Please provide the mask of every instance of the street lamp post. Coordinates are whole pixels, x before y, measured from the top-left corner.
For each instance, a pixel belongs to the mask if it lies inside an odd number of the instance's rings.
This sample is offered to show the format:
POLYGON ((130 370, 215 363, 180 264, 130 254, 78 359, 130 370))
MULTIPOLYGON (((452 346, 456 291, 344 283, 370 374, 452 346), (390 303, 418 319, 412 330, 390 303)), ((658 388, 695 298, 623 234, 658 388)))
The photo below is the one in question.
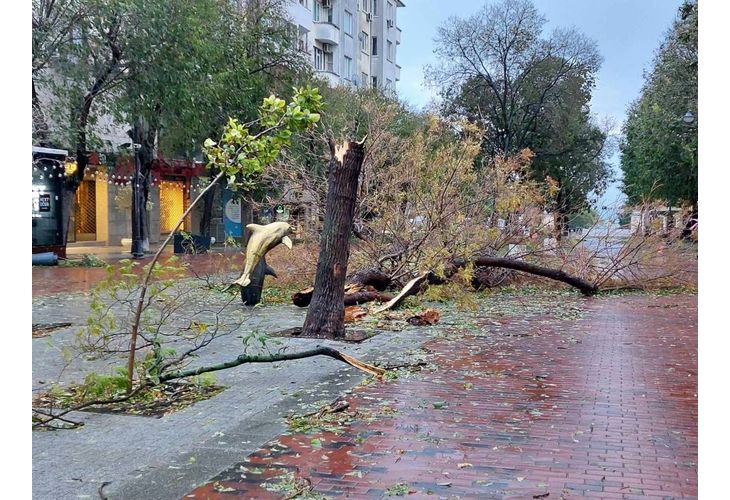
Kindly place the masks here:
POLYGON ((133 258, 141 258, 144 256, 142 232, 142 207, 140 197, 142 184, 141 174, 140 153, 141 145, 135 143, 133 146, 135 161, 135 169, 134 178, 132 184, 132 242, 131 251, 133 258))

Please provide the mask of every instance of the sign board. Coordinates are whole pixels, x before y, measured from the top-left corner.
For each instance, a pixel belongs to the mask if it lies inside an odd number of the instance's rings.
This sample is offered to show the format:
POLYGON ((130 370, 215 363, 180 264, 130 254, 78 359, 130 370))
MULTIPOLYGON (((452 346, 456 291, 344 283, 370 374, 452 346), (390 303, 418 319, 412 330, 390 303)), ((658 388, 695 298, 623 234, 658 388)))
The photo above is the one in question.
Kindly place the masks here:
POLYGON ((237 238, 242 238, 242 229, 241 206, 240 199, 236 197, 230 190, 224 189, 222 194, 223 210, 224 230, 226 237, 231 236, 237 238))
POLYGON ((51 195, 47 193, 43 193, 39 195, 38 204, 38 212, 51 212, 51 195))

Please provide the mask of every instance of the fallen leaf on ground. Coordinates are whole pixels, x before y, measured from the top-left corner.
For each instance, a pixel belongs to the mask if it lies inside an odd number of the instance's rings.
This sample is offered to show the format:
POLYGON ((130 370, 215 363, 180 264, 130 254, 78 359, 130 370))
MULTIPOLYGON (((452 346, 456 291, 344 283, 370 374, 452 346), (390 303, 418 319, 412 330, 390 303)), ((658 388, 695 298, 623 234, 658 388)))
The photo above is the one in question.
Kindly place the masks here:
POLYGON ((437 310, 433 309, 427 309, 421 313, 411 317, 407 319, 408 323, 417 326, 428 326, 436 324, 440 319, 440 314, 437 310))
POLYGON ((367 315, 367 311, 361 307, 357 306, 349 306, 345 308, 345 315, 344 322, 347 323, 355 322, 357 320, 367 315))

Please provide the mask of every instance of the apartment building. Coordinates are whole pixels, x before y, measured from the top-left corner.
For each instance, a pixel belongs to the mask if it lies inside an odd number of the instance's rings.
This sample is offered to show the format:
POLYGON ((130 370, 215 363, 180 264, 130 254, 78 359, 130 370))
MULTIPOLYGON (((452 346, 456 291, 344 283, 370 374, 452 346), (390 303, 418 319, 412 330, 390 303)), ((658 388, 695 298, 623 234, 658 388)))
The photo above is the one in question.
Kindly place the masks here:
POLYGON ((358 87, 372 87, 395 93, 397 83, 400 79, 400 66, 395 62, 401 38, 401 30, 397 25, 397 10, 405 6, 401 0, 291 0, 288 9, 292 23, 297 27, 299 49, 307 53, 317 74, 334 85, 350 85, 358 87))

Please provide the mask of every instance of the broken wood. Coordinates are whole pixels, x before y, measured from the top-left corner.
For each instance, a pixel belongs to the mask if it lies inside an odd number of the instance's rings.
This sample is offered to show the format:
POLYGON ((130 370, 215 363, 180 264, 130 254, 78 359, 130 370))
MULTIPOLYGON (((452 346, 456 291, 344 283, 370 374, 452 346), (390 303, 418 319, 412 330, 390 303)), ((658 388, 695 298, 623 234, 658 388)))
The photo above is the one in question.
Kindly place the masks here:
MULTIPOLYGON (((357 305, 373 301, 386 302, 392 300, 393 296, 379 292, 371 287, 364 287, 360 285, 351 284, 346 286, 344 297, 344 306, 350 306, 357 305)), ((292 295, 292 303, 299 307, 306 307, 310 304, 314 288, 310 287, 292 295)))
POLYGON ((379 313, 396 307, 402 303, 407 297, 415 294, 421 291, 422 286, 428 279, 431 274, 431 271, 424 273, 408 282, 403 288, 399 294, 383 306, 373 311, 375 313, 379 313))
POLYGON ((378 291, 385 291, 387 287, 391 284, 391 276, 377 269, 369 268, 371 269, 360 270, 353 274, 348 280, 348 284, 355 284, 365 286, 371 286, 378 291))

